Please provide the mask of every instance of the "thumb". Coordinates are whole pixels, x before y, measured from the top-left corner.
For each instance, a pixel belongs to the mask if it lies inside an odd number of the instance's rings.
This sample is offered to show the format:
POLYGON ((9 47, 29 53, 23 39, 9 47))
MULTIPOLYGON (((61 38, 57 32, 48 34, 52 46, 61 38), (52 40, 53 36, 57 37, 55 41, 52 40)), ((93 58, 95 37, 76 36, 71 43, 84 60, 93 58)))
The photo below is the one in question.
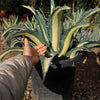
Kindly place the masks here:
POLYGON ((27 38, 24 38, 24 48, 23 55, 30 56, 31 56, 31 49, 29 45, 29 42, 27 38))
POLYGON ((29 42, 27 38, 24 38, 24 45, 25 47, 29 46, 29 42))

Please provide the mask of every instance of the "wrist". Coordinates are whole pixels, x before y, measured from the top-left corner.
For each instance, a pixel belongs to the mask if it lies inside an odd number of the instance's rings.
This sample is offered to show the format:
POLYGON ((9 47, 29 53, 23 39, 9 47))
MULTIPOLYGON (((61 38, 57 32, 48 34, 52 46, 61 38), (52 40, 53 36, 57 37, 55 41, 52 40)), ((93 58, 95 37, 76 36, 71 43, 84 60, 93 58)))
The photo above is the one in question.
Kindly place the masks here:
POLYGON ((25 56, 29 59, 32 64, 33 65, 34 65, 32 59, 32 57, 31 56, 23 55, 25 56))

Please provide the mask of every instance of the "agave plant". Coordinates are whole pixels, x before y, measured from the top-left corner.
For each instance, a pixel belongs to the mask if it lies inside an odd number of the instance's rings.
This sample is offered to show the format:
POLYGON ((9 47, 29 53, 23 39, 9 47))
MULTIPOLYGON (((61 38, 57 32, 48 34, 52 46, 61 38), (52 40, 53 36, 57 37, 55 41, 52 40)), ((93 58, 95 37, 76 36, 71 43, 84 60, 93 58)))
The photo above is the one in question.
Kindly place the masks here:
MULTIPOLYGON (((77 42, 92 41, 99 41, 100 37, 100 34, 99 29, 100 31, 99 27, 98 22, 96 23, 92 23, 92 26, 88 27, 89 28, 85 28, 77 29, 74 33, 73 38, 77 40, 77 42)), ((81 10, 77 10, 77 11, 72 13, 72 18, 67 16, 66 15, 67 19, 65 19, 64 28, 65 30, 73 26, 74 25, 75 25, 80 22, 79 19, 80 20, 81 20, 81 23, 82 22, 89 22, 89 18, 88 20, 87 17, 83 19, 85 20, 82 20, 80 19, 82 18, 81 17, 85 15, 85 13, 90 12, 94 9, 92 9, 90 10, 85 12, 83 9, 79 9, 81 10)))
MULTIPOLYGON (((89 51, 89 49, 95 46, 100 46, 100 43, 94 42, 85 41, 81 43, 77 43, 74 41, 75 39, 74 35, 75 31, 79 29, 84 27, 88 27, 91 26, 91 23, 85 22, 82 21, 91 15, 99 11, 100 11, 100 8, 95 8, 88 11, 81 16, 80 15, 80 19, 75 24, 70 27, 68 27, 65 31, 63 26, 64 20, 64 15, 63 17, 64 11, 65 10, 70 10, 70 7, 66 6, 59 7, 61 6, 55 7, 54 0, 51 0, 51 10, 47 23, 43 16, 40 12, 39 10, 34 9, 34 8, 29 6, 23 5, 23 7, 28 9, 32 12, 34 17, 35 17, 36 22, 35 24, 35 28, 33 27, 29 20, 27 21, 28 25, 25 26, 19 25, 12 26, 7 28, 2 35, 3 36, 4 36, 10 31, 11 31, 13 32, 6 37, 5 38, 4 42, 6 42, 16 37, 19 38, 23 38, 23 36, 29 38, 31 46, 41 44, 43 43, 44 44, 48 47, 48 49, 46 53, 46 56, 41 56, 41 62, 43 73, 43 77, 44 79, 49 68, 51 61, 56 58, 58 60, 65 58, 68 59, 72 59, 76 56, 78 51, 89 51), (12 30, 15 30, 13 31, 12 30)), ((6 51, 4 51, 0 56, 0 57, 2 56, 3 57, 6 53, 6 51)), ((8 50, 12 51, 11 50, 14 51, 14 49, 12 50, 11 48, 15 48, 13 46, 8 50)), ((17 48, 21 50, 23 49, 17 48)))
POLYGON ((18 15, 17 17, 12 15, 10 16, 9 17, 8 21, 6 21, 3 17, 3 23, 4 21, 3 27, 4 25, 4 29, 8 29, 7 28, 18 24, 18 15))
POLYGON ((84 28, 78 31, 81 31, 77 33, 78 35, 76 37, 78 42, 91 41, 95 41, 100 42, 100 30, 99 26, 94 26, 93 29, 89 28, 90 29, 84 29, 84 28))

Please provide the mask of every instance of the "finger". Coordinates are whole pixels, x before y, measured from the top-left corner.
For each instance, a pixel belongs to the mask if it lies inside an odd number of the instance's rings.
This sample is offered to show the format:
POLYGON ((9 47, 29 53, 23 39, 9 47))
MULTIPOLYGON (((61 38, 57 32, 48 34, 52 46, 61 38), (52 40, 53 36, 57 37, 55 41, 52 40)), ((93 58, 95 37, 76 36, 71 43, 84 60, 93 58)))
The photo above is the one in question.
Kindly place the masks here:
POLYGON ((42 54, 40 55, 45 56, 45 54, 42 54))
POLYGON ((46 51, 47 51, 47 47, 45 46, 37 50, 38 54, 39 53, 45 50, 46 51))
POLYGON ((39 55, 43 55, 44 56, 47 50, 42 50, 44 51, 39 52, 39 55))
POLYGON ((24 48, 23 55, 30 56, 32 56, 31 48, 30 48, 28 39, 26 38, 24 38, 24 48))
POLYGON ((43 55, 44 57, 46 50, 47 52, 47 47, 46 46, 38 50, 37 51, 36 48, 34 52, 34 47, 33 49, 32 47, 34 55, 37 56, 43 55))
POLYGON ((25 46, 29 46, 29 42, 27 38, 24 38, 24 44, 25 46))
POLYGON ((44 44, 41 44, 36 46, 33 48, 37 50, 45 46, 44 44))

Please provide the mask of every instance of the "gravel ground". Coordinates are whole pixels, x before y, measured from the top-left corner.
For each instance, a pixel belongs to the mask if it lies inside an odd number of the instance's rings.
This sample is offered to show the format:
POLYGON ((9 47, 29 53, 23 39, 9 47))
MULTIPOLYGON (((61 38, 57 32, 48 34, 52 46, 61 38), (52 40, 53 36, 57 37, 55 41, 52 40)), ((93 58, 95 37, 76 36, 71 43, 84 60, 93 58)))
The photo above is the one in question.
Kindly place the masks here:
POLYGON ((23 96, 22 100, 33 100, 32 97, 32 85, 31 76, 28 81, 27 87, 24 93, 24 98, 23 96))

